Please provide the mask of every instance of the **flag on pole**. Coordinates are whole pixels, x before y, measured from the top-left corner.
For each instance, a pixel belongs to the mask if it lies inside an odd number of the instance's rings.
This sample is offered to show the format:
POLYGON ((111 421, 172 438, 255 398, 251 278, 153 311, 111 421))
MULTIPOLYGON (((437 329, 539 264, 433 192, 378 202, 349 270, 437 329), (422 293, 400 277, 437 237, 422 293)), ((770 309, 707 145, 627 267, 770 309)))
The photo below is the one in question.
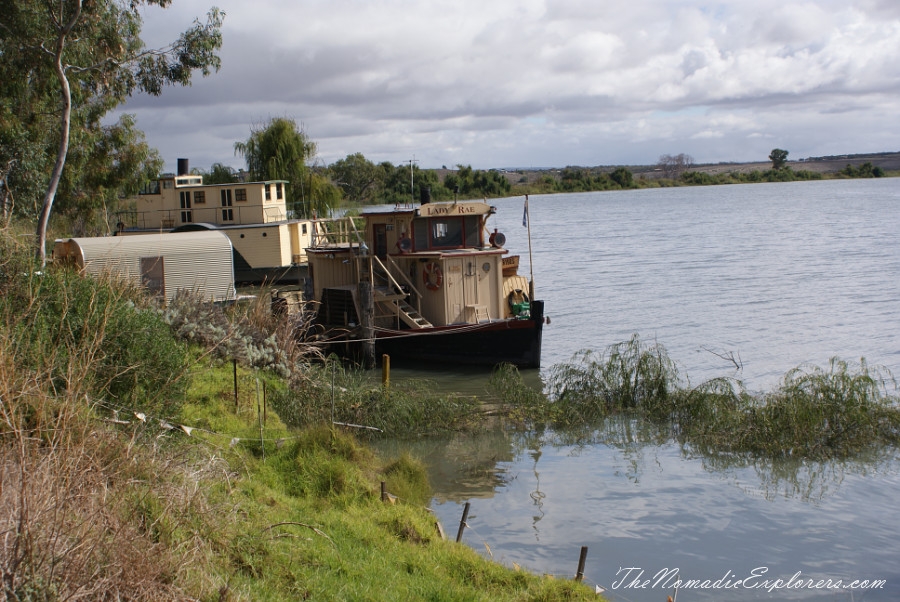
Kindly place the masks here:
POLYGON ((525 201, 523 215, 523 219, 522 223, 523 227, 527 227, 528 223, 528 195, 525 195, 525 201))

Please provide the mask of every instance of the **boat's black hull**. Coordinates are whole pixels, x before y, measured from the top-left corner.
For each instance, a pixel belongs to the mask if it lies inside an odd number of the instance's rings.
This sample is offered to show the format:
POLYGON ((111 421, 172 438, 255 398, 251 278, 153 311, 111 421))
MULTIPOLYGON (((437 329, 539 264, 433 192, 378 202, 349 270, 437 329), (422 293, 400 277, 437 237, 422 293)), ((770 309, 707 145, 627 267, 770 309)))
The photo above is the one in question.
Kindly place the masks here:
MULTIPOLYGON (((541 359, 541 344, 543 321, 543 301, 533 301, 530 318, 434 328, 423 331, 409 330, 379 331, 375 344, 376 360, 380 361, 383 355, 388 355, 395 366, 398 359, 417 362, 492 366, 507 363, 523 368, 539 368, 541 359)), ((335 346, 358 358, 362 350, 358 340, 346 339, 335 346)))

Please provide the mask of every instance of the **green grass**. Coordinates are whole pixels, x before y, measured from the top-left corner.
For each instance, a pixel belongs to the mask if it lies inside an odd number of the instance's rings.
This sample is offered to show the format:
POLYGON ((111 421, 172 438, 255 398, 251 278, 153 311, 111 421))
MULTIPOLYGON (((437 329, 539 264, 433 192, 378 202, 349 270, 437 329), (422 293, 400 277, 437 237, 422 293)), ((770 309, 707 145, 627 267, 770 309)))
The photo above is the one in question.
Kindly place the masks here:
POLYGON ((595 600, 594 594, 583 585, 521 572, 488 561, 466 546, 443 540, 424 505, 430 497, 424 466, 407 455, 384 464, 364 443, 331 424, 332 390, 336 420, 374 424, 388 432, 424 432, 433 428, 463 428, 471 418, 474 400, 428 394, 424 386, 374 388, 352 373, 340 373, 340 387, 331 388, 330 370, 298 362, 308 350, 296 347, 292 336, 264 336, 259 321, 221 330, 236 346, 209 336, 222 322, 217 314, 212 325, 197 322, 216 312, 180 312, 169 328, 152 305, 113 279, 95 280, 54 267, 38 275, 29 249, 19 244, 16 232, 0 231, 0 481, 0 528, 6 535, 0 552, 3 598, 38 601, 77 599, 245 601, 286 600, 595 600), (392 496, 381 501, 381 482, 392 496), (234 367, 238 359, 235 400, 234 367))
POLYGON ((361 438, 376 432, 389 436, 410 437, 464 429, 474 424, 480 415, 480 402, 473 397, 439 392, 437 387, 426 380, 395 382, 386 388, 373 382, 362 372, 346 368, 332 355, 324 365, 310 365, 306 373, 307 377, 303 382, 273 399, 273 406, 286 423, 294 427, 299 427, 336 422, 366 427, 357 431, 361 438))

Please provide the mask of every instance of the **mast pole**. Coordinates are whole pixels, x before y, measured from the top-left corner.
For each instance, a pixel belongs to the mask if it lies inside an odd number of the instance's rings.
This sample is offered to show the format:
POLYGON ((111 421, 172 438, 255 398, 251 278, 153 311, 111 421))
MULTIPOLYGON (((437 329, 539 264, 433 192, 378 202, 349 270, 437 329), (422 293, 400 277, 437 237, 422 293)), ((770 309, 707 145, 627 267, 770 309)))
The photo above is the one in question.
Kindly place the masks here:
POLYGON ((415 203, 414 181, 414 177, 413 164, 419 162, 415 159, 415 155, 413 155, 413 158, 409 160, 410 166, 411 191, 411 205, 415 203))
POLYGON ((524 220, 527 226, 528 239, 529 257, 530 278, 529 289, 529 299, 533 300, 535 297, 534 274, 533 265, 532 246, 531 235, 530 218, 528 202, 528 196, 526 193, 525 198, 525 213, 524 220))

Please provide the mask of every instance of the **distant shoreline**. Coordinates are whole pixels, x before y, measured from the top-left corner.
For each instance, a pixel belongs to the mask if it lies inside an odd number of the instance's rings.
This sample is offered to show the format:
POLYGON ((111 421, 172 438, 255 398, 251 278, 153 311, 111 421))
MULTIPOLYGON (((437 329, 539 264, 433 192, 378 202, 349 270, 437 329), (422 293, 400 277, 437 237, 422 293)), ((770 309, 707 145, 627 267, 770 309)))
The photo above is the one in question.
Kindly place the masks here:
MULTIPOLYGON (((850 165, 856 168, 865 163, 871 163, 873 167, 879 167, 886 172, 900 172, 900 152, 884 152, 878 153, 841 155, 808 158, 787 161, 785 165, 795 171, 807 171, 824 174, 836 174, 850 165)), ((700 163, 691 165, 682 170, 707 174, 712 176, 731 173, 749 173, 755 171, 765 171, 772 168, 772 161, 742 162, 700 163)), ((508 168, 495 170, 504 174, 513 186, 533 183, 544 176, 563 171, 564 167, 546 168, 508 168)), ((665 176, 658 165, 605 165, 592 167, 574 166, 569 167, 599 173, 609 173, 619 167, 624 167, 631 171, 635 178, 660 179, 665 176)), ((455 171, 438 169, 439 174, 455 171)))

